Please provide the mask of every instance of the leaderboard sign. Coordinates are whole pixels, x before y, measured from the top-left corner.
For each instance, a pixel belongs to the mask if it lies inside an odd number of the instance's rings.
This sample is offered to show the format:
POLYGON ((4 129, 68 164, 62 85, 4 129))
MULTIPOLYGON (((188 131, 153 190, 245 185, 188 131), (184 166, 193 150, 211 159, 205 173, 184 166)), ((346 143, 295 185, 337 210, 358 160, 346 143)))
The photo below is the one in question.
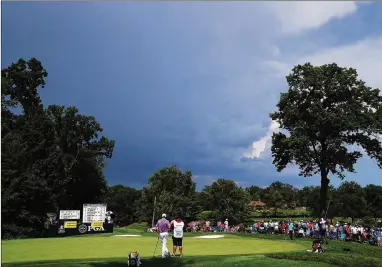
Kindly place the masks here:
POLYGON ((70 220, 74 219, 75 220, 79 220, 81 217, 81 211, 79 210, 60 210, 59 220, 70 220))
POLYGON ((57 231, 59 235, 74 235, 92 233, 109 232, 113 232, 113 224, 107 220, 107 204, 84 204, 82 212, 82 220, 81 217, 81 210, 61 210, 59 218, 58 230, 57 231))
POLYGON ((83 211, 82 222, 85 223, 91 223, 95 221, 100 221, 104 222, 106 218, 107 206, 106 204, 84 204, 83 207, 83 211))

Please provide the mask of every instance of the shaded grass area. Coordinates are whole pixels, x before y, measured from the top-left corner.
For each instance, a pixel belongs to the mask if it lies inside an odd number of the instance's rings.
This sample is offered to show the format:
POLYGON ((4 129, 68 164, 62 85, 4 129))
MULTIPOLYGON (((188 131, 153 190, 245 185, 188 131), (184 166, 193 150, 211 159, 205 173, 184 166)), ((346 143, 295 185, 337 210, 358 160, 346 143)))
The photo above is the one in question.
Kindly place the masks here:
MULTIPOLYGON (((382 267, 382 248, 365 244, 349 242, 344 242, 335 240, 331 240, 328 244, 322 244, 325 250, 325 254, 318 254, 306 252, 305 251, 297 252, 276 253, 266 254, 267 257, 275 259, 306 261, 315 261, 330 264, 333 266, 354 267, 382 267)), ((278 235, 268 235, 270 234, 261 235, 239 234, 243 237, 253 237, 257 239, 272 240, 289 239, 284 236, 278 235)), ((304 238, 298 239, 298 238, 291 242, 302 244, 310 250, 312 242, 312 239, 308 238, 304 238)))
POLYGON ((297 252, 285 253, 274 253, 265 255, 269 258, 276 259, 290 260, 305 261, 313 261, 320 262, 342 267, 382 267, 382 248, 365 244, 351 243, 345 243, 338 241, 332 241, 327 245, 323 245, 326 250, 327 251, 323 254, 297 252))
MULTIPOLYGON (((230 255, 225 256, 212 256, 196 257, 170 258, 165 259, 157 258, 143 259, 142 266, 147 267, 234 267, 250 267, 254 266, 271 267, 275 266, 280 267, 329 267, 330 265, 318 262, 282 260, 268 258, 264 256, 246 255, 230 255)), ((111 259, 106 259, 98 260, 100 259, 84 260, 66 260, 46 262, 22 263, 13 264, 11 263, 2 265, 8 267, 19 267, 23 266, 28 267, 35 267, 39 266, 44 267, 68 267, 66 266, 75 267, 118 267, 127 266, 125 258, 115 258, 111 259)))
MULTIPOLYGON (((158 239, 154 236, 146 237, 126 237, 100 236, 98 237, 60 238, 38 239, 16 240, 4 241, 2 244, 3 263, 31 262, 36 261, 45 261, 61 259, 63 260, 76 259, 91 259, 118 258, 126 256, 133 249, 139 250, 141 257, 152 257, 158 239)), ((252 254, 264 254, 273 252, 294 251, 303 251, 307 247, 297 243, 288 242, 281 240, 277 241, 248 238, 232 235, 227 235, 223 238, 217 239, 201 239, 185 237, 183 242, 184 248, 184 253, 188 256, 229 255, 252 254)), ((160 255, 160 243, 156 251, 156 255, 160 255)), ((171 240, 167 246, 171 247, 171 240)))

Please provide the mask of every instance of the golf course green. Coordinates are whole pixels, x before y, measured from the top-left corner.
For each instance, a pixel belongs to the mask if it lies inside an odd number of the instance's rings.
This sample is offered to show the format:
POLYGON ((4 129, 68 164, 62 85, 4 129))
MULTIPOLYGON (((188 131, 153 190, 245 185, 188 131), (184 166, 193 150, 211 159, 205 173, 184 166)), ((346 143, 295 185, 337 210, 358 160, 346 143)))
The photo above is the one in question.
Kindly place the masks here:
MULTIPOLYGON (((141 236, 137 237, 125 236, 102 236, 80 237, 40 239, 16 240, 4 241, 2 245, 3 251, 3 263, 8 264, 12 263, 20 266, 27 265, 40 265, 44 262, 44 266, 52 264, 58 260, 66 260, 71 262, 70 266, 76 262, 76 260, 102 261, 106 262, 111 259, 125 258, 130 250, 135 249, 139 251, 143 260, 152 258, 155 248, 157 240, 154 234, 153 236, 141 236)), ((260 259, 258 255, 263 255, 267 253, 294 251, 302 251, 307 248, 300 244, 292 243, 285 241, 266 240, 249 238, 231 235, 226 235, 222 238, 213 238, 187 237, 184 240, 184 251, 185 257, 205 256, 242 255, 256 255, 260 259)), ((155 256, 160 258, 160 244, 158 244, 155 256)), ((82 266, 94 266, 95 262, 91 263, 81 262, 82 266)), ((171 240, 168 245, 170 249, 171 240)))
MULTIPOLYGON (((154 252, 157 240, 155 236, 141 236, 137 237, 125 236, 104 236, 102 237, 88 237, 57 238, 43 239, 14 240, 3 242, 3 263, 27 262, 40 261, 63 259, 94 259, 126 257, 130 250, 137 249, 143 258, 152 257, 154 252)), ((244 238, 238 236, 227 235, 222 238, 207 238, 189 237, 184 239, 184 254, 188 256, 230 255, 249 254, 261 254, 288 251, 301 251, 307 248, 300 244, 278 241, 244 238)), ((161 246, 159 242, 156 252, 156 256, 160 256, 161 250, 161 246)), ((171 240, 169 240, 168 247, 170 248, 171 244, 171 240)))
MULTIPOLYGON (((279 237, 261 237, 248 234, 242 235, 226 234, 219 238, 213 235, 206 239, 204 234, 194 235, 187 234, 184 239, 184 257, 169 258, 161 259, 160 254, 161 246, 159 242, 154 258, 153 255, 157 241, 156 234, 141 233, 141 236, 119 236, 106 234, 76 237, 16 240, 2 241, 2 265, 9 267, 31 266, 58 267, 112 267, 127 266, 126 259, 129 251, 135 249, 140 252, 143 267, 249 267, 253 266, 276 267, 315 267, 344 266, 348 267, 355 266, 381 266, 382 249, 361 244, 346 244, 335 241, 330 243, 328 253, 319 255, 307 252, 311 245, 311 240, 298 240, 292 241, 279 237), (344 246, 349 248, 357 247, 351 254, 344 254, 344 246), (370 265, 361 265, 367 261, 370 265)), ((167 248, 171 249, 171 238, 167 248)))

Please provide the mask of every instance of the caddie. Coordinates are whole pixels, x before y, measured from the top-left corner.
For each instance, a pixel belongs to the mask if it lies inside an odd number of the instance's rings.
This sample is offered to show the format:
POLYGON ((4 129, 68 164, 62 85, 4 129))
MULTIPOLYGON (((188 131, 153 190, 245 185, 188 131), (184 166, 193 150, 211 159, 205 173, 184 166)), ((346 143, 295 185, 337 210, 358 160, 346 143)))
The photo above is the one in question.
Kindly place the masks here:
POLYGON ((183 255, 183 248, 182 244, 183 238, 184 228, 185 224, 184 223, 180 217, 177 217, 177 219, 172 221, 171 226, 172 229, 173 227, 173 234, 172 238, 173 244, 173 252, 171 256, 174 258, 178 247, 179 249, 180 257, 184 256, 183 255))

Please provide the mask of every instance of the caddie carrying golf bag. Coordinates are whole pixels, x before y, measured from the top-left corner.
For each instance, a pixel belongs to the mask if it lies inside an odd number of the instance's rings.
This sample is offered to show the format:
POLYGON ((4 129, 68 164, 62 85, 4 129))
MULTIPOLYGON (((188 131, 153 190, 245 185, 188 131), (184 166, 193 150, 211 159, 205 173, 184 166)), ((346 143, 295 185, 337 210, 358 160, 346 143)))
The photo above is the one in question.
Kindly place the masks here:
POLYGON ((131 267, 139 267, 141 265, 141 261, 138 251, 134 250, 132 250, 128 255, 128 266, 131 267))

